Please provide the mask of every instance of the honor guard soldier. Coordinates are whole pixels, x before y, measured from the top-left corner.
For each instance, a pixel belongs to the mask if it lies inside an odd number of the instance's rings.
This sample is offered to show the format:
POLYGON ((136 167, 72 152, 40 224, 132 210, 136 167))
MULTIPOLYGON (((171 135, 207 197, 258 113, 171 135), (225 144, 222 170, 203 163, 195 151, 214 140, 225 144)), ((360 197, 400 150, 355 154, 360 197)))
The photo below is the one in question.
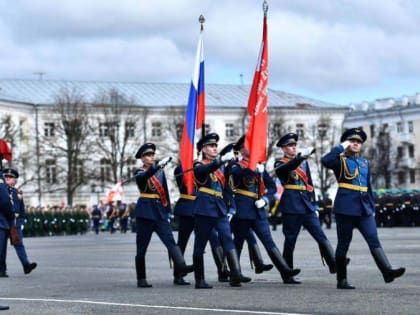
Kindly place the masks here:
MULTIPOLYGON (((266 249, 269 256, 276 267, 279 271, 283 279, 287 279, 296 275, 301 271, 298 269, 292 270, 287 264, 273 240, 270 230, 266 208, 274 201, 274 195, 277 191, 275 183, 266 171, 263 164, 257 164, 256 171, 251 170, 248 166, 249 151, 244 147, 245 136, 242 136, 235 145, 234 149, 240 152, 243 158, 242 160, 232 165, 230 173, 230 181, 233 186, 235 202, 237 210, 231 222, 232 229, 234 236, 234 241, 239 257, 242 250, 243 244, 250 231, 254 231, 266 249)), ((253 256, 254 264, 257 259, 253 256)))
MULTIPOLYGON (((183 254, 184 254, 189 239, 194 229, 194 212, 196 196, 196 188, 194 185, 193 194, 189 196, 185 183, 181 165, 179 165, 175 168, 174 173, 180 194, 179 198, 174 207, 174 215, 177 216, 179 224, 178 227, 178 239, 177 244, 180 248, 183 254)), ((219 282, 229 282, 229 275, 227 265, 226 266, 223 250, 218 235, 215 229, 213 229, 209 240, 213 256, 218 272, 218 278, 219 282)), ((174 284, 179 285, 189 285, 190 283, 186 281, 174 270, 174 284)))
POLYGON ((18 233, 19 239, 19 243, 14 246, 18 257, 23 267, 24 273, 28 274, 37 267, 37 263, 29 261, 23 242, 23 233, 22 228, 25 223, 25 207, 22 194, 22 191, 15 188, 16 183, 19 176, 19 174, 17 170, 11 168, 3 169, 3 174, 5 178, 6 183, 8 187, 10 197, 12 201, 13 207, 14 212, 16 220, 16 228, 18 233))
POLYGON ((120 225, 120 232, 122 233, 126 233, 128 229, 128 225, 129 209, 127 205, 127 204, 124 203, 123 204, 121 200, 117 200, 117 203, 116 208, 118 209, 118 213, 120 225))
POLYGON ((225 178, 226 163, 230 162, 235 157, 232 151, 227 152, 219 157, 217 145, 218 147, 219 136, 215 133, 210 133, 205 136, 199 141, 197 145, 203 156, 203 159, 194 163, 194 174, 198 189, 194 212, 195 222, 194 230, 195 234, 193 257, 195 276, 195 288, 200 289, 208 289, 212 287, 206 283, 204 276, 204 251, 213 229, 217 230, 225 253, 227 257, 230 273, 230 286, 241 286, 241 282, 250 282, 250 278, 242 276, 238 256, 232 239, 232 235, 228 218, 228 212, 227 203, 230 207, 235 208, 233 197, 225 178))
MULTIPOLYGON (((276 160, 274 165, 276 173, 284 188, 279 207, 279 209, 282 213, 283 223, 283 233, 285 237, 283 255, 290 268, 293 268, 293 255, 296 242, 302 226, 308 231, 318 244, 320 251, 322 257, 328 265, 330 273, 335 273, 335 259, 333 249, 327 237, 323 231, 316 213, 317 209, 315 198, 315 194, 309 166, 307 160, 314 151, 310 148, 298 153, 296 146, 299 136, 295 133, 288 133, 278 141, 277 146, 281 148, 285 157, 276 160)), ((289 284, 300 284, 301 282, 293 277, 289 277, 283 281, 289 284)))
POLYGON ((97 205, 94 205, 91 214, 91 219, 93 224, 93 228, 95 232, 95 234, 97 234, 99 233, 100 225, 100 221, 102 217, 102 214, 100 209, 99 209, 97 205))
POLYGON ((169 221, 169 217, 171 213, 171 208, 166 178, 163 169, 171 159, 170 157, 165 158, 157 162, 155 159, 156 146, 152 143, 145 143, 139 149, 135 157, 142 160, 143 165, 135 174, 136 181, 140 194, 135 208, 136 226, 136 240, 137 254, 135 259, 138 287, 151 287, 146 278, 145 255, 153 232, 157 233, 159 237, 167 248, 170 256, 174 262, 176 272, 180 275, 185 275, 193 271, 193 266, 187 266, 181 251, 175 242, 169 221))
POLYGON ((323 165, 333 170, 338 183, 338 189, 333 208, 336 220, 338 242, 336 252, 337 276, 337 289, 352 289, 356 288, 348 283, 347 276, 346 257, 352 238, 354 228, 358 229, 366 241, 373 257, 383 276, 386 283, 392 282, 396 278, 401 276, 405 273, 405 268, 392 269, 378 238, 376 223, 374 217, 374 202, 371 188, 369 162, 360 155, 361 148, 367 137, 365 132, 359 128, 353 128, 344 132, 341 137, 341 144, 335 147, 321 159, 323 165))

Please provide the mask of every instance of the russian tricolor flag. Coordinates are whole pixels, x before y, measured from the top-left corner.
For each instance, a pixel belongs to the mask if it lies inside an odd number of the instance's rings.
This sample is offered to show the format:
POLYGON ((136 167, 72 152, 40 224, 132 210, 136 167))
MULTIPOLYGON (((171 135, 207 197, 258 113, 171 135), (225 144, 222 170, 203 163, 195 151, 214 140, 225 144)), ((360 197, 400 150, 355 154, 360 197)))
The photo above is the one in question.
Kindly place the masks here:
POLYGON ((204 79, 204 61, 202 33, 200 33, 197 50, 193 76, 191 84, 190 90, 184 123, 183 131, 180 148, 180 158, 182 169, 184 172, 184 182, 187 188, 188 194, 192 194, 194 181, 193 172, 189 171, 193 166, 195 143, 195 137, 196 129, 199 129, 203 127, 205 114, 205 102, 204 79))

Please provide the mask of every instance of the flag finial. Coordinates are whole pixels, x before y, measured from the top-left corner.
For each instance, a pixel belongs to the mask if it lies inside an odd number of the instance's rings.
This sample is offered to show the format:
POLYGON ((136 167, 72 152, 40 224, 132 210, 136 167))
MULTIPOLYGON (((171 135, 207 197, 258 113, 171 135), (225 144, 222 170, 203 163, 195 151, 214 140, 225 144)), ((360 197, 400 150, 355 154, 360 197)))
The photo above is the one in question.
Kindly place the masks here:
POLYGON ((203 31, 204 27, 205 19, 203 15, 202 14, 200 15, 198 20, 201 25, 201 31, 203 31))
POLYGON ((263 10, 265 16, 266 15, 268 10, 268 4, 266 0, 264 0, 263 3, 262 8, 263 6, 263 10))

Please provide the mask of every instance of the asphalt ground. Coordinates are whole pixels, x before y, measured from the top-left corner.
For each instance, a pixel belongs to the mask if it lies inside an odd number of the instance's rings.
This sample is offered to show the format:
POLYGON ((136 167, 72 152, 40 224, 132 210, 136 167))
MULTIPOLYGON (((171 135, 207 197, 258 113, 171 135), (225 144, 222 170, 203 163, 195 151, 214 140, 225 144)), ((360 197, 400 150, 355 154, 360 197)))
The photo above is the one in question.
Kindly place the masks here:
MULTIPOLYGON (((389 284, 385 283, 370 254, 366 244, 359 233, 355 231, 349 254, 351 260, 348 270, 348 277, 351 283, 356 286, 357 290, 337 290, 335 276, 328 273, 327 267, 322 265, 317 245, 306 231, 301 231, 295 253, 295 265, 302 269, 300 276, 303 283, 299 285, 286 285, 282 283, 279 273, 275 270, 256 275, 250 266, 246 245, 241 260, 243 274, 253 277, 253 281, 238 288, 231 287, 226 283, 217 283, 217 273, 209 247, 205 256, 206 279, 214 288, 210 290, 194 290, 193 273, 185 277, 193 284, 189 286, 175 286, 172 282, 172 271, 169 267, 167 251, 155 234, 152 239, 146 258, 148 282, 154 284, 152 288, 137 288, 134 264, 135 248, 135 234, 106 233, 71 236, 28 238, 24 240, 30 259, 38 263, 38 268, 28 275, 24 274, 13 247, 8 246, 8 278, 0 278, 0 305, 10 305, 10 310, 0 312, 4 314, 205 314, 420 314, 420 228, 384 228, 379 230, 380 239, 390 261, 394 267, 405 266, 407 270, 404 276, 389 284)), ((272 234, 281 250, 283 238, 280 228, 272 234)), ((326 231, 334 247, 336 243, 335 227, 326 231)), ((185 256, 188 264, 192 262, 192 238, 185 256)), ((269 262, 268 254, 262 249, 265 262, 269 262)))

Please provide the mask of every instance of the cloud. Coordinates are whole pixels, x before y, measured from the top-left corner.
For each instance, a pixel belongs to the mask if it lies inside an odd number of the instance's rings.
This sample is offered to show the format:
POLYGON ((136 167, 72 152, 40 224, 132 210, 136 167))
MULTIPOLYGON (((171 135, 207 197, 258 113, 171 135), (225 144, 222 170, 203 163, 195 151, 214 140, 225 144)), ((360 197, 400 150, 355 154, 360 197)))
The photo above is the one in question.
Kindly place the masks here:
MULTIPOLYGON (((55 1, 51 0, 20 0, 12 1, 0 0, 0 10, 7 13, 0 16, 0 39, 2 43, 0 54, 0 68, 4 77, 30 77, 34 71, 45 71, 49 79, 83 79, 135 81, 188 82, 191 76, 199 30, 198 16, 203 13, 206 19, 204 36, 207 82, 216 83, 239 83, 241 73, 244 83, 251 83, 261 41, 262 23, 262 2, 251 0, 212 0, 198 1, 188 0, 166 1, 110 0, 106 1, 92 0, 55 1)), ((415 1, 402 0, 398 1, 359 0, 319 1, 296 0, 276 1, 269 2, 268 20, 270 84, 276 88, 307 91, 313 95, 347 95, 367 88, 386 89, 387 82, 406 82, 420 75, 420 62, 417 56, 420 40, 417 35, 420 21, 420 5, 415 1)))

